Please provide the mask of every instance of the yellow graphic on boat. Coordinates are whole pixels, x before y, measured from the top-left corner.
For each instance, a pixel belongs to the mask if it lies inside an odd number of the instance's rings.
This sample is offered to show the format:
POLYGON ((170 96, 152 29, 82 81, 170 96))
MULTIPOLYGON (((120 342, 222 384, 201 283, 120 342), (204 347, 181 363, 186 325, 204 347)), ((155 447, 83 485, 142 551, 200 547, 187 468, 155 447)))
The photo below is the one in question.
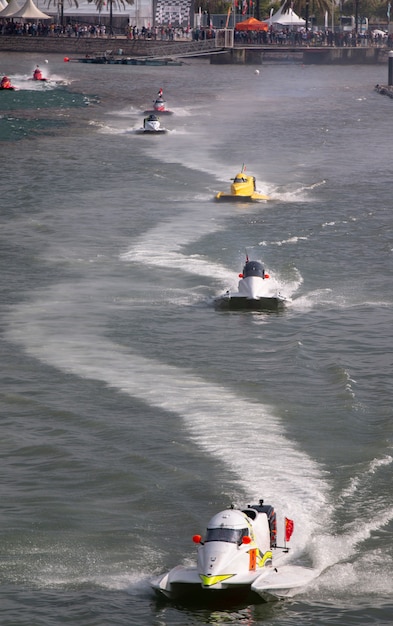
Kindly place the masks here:
POLYGON ((257 563, 258 567, 262 567, 265 566, 266 563, 269 559, 271 562, 272 558, 272 552, 270 551, 266 551, 263 555, 258 549, 259 555, 258 553, 257 563))
POLYGON ((209 576, 201 574, 199 574, 200 577, 204 586, 206 587, 210 587, 222 582, 234 576, 234 574, 228 574, 213 576, 209 576))

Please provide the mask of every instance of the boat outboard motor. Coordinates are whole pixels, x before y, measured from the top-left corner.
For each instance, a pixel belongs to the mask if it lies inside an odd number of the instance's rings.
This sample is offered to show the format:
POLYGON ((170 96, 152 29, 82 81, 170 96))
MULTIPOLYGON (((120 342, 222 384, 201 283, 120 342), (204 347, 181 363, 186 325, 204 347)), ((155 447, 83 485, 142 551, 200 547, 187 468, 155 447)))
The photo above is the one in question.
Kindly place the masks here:
POLYGON ((243 271, 243 278, 245 278, 250 276, 254 276, 261 277, 263 280, 265 277, 265 271, 261 263, 257 261, 247 261, 244 266, 243 271))
POLYGON ((270 540, 271 548, 277 547, 277 525, 276 514, 273 507, 270 505, 263 505, 263 499, 260 499, 258 505, 248 505, 248 509, 253 509, 261 513, 265 513, 267 517, 269 525, 270 533, 270 540))

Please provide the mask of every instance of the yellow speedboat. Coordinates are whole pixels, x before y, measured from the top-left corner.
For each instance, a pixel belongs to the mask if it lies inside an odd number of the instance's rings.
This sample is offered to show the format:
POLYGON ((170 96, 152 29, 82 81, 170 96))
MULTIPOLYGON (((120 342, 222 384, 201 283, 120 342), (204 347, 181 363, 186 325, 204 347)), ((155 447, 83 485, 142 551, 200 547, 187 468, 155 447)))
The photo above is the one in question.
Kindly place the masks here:
POLYGON ((215 196, 215 200, 226 201, 244 201, 242 202, 263 201, 270 200, 269 196, 256 192, 256 180, 254 176, 245 175, 244 168, 242 171, 236 175, 232 181, 230 193, 220 192, 215 196))

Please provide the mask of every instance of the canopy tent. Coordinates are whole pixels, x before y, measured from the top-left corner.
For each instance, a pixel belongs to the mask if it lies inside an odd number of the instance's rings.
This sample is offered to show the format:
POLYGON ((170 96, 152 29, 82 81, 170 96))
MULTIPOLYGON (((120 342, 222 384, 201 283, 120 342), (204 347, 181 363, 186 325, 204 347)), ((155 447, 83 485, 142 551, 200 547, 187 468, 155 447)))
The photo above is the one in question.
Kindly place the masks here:
POLYGON ((33 19, 48 20, 53 18, 51 16, 44 13, 38 9, 32 0, 26 0, 25 4, 19 9, 13 13, 8 17, 16 18, 33 19))
POLYGON ((284 8, 286 3, 285 1, 278 11, 267 20, 266 20, 269 25, 276 24, 283 26, 305 26, 305 19, 301 18, 294 12, 292 8, 289 8, 284 11, 284 8))
POLYGON ((0 11, 4 10, 6 8, 7 4, 4 0, 0 0, 0 11))
MULTIPOLYGON (((129 16, 130 23, 135 24, 139 22, 146 27, 148 23, 153 24, 152 0, 135 0, 132 5, 113 0, 112 5, 112 9, 113 15, 124 16, 129 16)), ((63 0, 63 14, 65 16, 77 19, 86 16, 109 16, 110 8, 110 4, 109 0, 105 0, 100 11, 94 1, 90 2, 87 0, 78 0, 78 7, 73 0, 63 0)), ((54 16, 58 15, 59 11, 58 4, 61 4, 61 0, 53 2, 48 6, 48 0, 34 0, 36 6, 45 12, 54 16)))
POLYGON ((251 17, 241 22, 240 22, 235 25, 235 30, 246 31, 268 31, 269 25, 265 22, 260 21, 253 17, 251 17))
POLYGON ((20 4, 16 1, 18 0, 10 0, 10 1, 6 7, 0 13, 0 17, 11 17, 16 11, 20 10, 20 4))

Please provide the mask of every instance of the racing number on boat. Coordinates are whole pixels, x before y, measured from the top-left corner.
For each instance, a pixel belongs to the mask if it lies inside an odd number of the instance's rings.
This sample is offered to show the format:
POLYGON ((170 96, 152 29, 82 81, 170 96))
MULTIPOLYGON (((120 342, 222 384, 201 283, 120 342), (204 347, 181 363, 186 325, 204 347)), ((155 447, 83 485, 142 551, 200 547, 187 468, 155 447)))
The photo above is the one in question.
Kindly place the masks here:
POLYGON ((257 560, 257 549, 255 548, 249 550, 249 569, 250 571, 254 571, 256 570, 257 560))

